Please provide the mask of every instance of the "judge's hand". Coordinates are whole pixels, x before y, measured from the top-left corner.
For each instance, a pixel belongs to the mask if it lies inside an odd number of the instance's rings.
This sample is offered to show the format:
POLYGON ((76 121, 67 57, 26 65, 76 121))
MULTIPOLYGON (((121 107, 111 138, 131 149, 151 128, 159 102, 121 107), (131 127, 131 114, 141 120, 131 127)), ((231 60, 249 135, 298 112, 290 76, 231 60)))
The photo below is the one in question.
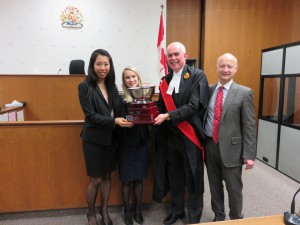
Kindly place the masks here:
POLYGON ((246 164, 245 170, 252 169, 254 166, 254 161, 249 159, 244 159, 245 166, 246 164))
POLYGON ((167 113, 163 114, 159 114, 154 120, 154 125, 159 125, 166 120, 170 120, 170 115, 167 113))
POLYGON ((115 118, 115 124, 120 125, 118 126, 130 128, 134 125, 132 122, 129 122, 125 119, 121 117, 117 117, 119 118, 115 118))

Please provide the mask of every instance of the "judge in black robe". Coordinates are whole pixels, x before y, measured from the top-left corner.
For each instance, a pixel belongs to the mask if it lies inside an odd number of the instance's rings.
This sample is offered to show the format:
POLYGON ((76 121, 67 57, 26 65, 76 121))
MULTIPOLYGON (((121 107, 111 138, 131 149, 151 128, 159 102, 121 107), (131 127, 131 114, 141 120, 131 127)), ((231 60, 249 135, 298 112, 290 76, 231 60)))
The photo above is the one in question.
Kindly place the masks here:
MULTIPOLYGON (((184 189, 186 184, 188 193, 187 206, 188 215, 190 223, 200 223, 203 206, 204 180, 204 166, 203 151, 198 147, 186 136, 182 132, 177 126, 180 122, 185 121, 191 125, 195 132, 197 137, 200 142, 204 139, 203 118, 208 102, 208 85, 206 77, 203 71, 185 64, 186 55, 185 49, 181 43, 176 42, 170 44, 167 50, 168 64, 173 70, 171 63, 179 57, 182 58, 177 60, 184 60, 184 65, 175 72, 181 72, 179 90, 177 94, 174 89, 172 93, 172 98, 177 108, 168 112, 160 89, 159 99, 157 104, 160 114, 156 119, 157 130, 156 131, 156 157, 155 172, 153 192, 153 201, 161 202, 167 193, 171 191, 171 214, 164 220, 164 224, 170 224, 175 223, 177 219, 185 217, 184 206, 184 189)), ((164 78, 169 85, 175 73, 172 71, 164 78)))

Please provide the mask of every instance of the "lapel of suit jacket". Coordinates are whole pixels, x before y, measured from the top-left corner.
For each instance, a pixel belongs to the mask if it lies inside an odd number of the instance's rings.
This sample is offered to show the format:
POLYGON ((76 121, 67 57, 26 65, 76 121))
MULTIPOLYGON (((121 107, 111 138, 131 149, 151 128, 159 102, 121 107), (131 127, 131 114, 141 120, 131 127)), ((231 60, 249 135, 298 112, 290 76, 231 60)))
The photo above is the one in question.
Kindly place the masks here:
POLYGON ((209 101, 210 101, 216 87, 217 87, 217 82, 216 84, 212 84, 209 88, 209 101))
POLYGON ((234 81, 231 85, 229 90, 228 91, 223 107, 222 112, 222 117, 220 118, 223 118, 228 109, 234 98, 237 92, 237 86, 235 82, 234 81))
MULTIPOLYGON (((215 84, 213 84, 209 86, 209 95, 208 106, 209 106, 211 99, 212 96, 217 85, 217 83, 215 84)), ((205 126, 207 119, 208 114, 208 110, 206 110, 204 116, 204 126, 205 126)))

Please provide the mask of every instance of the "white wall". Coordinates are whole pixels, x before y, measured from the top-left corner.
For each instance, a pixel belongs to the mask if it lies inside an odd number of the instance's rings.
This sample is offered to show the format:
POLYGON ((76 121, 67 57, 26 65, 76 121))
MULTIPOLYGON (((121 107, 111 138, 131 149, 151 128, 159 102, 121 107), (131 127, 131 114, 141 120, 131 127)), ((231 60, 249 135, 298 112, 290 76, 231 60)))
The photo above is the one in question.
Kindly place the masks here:
MULTIPOLYGON (((158 86, 159 79, 157 64, 158 56, 156 48, 161 6, 163 3, 166 7, 166 0, 77 0, 28 0, 24 1, 16 0, 1 0, 0 11, 0 74, 56 74, 61 69, 60 74, 69 74, 69 62, 73 59, 84 59, 86 66, 86 73, 91 53, 96 49, 101 48, 105 49, 112 55, 116 71, 118 86, 121 82, 121 73, 124 67, 128 65, 133 65, 138 68, 143 78, 143 82, 147 82, 158 86), (83 15, 83 28, 62 28, 60 18, 61 12, 70 5, 78 8, 83 15)), ((166 10, 164 10, 164 17, 166 14, 166 10)))

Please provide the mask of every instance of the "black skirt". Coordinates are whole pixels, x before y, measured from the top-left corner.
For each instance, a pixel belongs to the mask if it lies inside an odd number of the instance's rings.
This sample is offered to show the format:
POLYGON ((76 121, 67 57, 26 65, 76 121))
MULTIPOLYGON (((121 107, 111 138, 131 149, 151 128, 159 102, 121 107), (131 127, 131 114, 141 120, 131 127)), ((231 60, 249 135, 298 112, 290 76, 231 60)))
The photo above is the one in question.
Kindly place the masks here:
POLYGON ((82 145, 83 147, 83 151, 84 155, 87 174, 88 176, 93 177, 102 177, 116 169, 117 163, 117 150, 115 144, 115 142, 108 146, 83 141, 82 145))
POLYGON ((119 176, 121 181, 129 181, 140 180, 146 177, 148 172, 148 165, 149 143, 150 138, 148 125, 136 125, 131 128, 124 128, 120 140, 118 152, 119 156, 119 176))
POLYGON ((119 172, 120 180, 123 181, 129 181, 140 180, 146 177, 148 172, 148 143, 144 144, 142 144, 138 146, 133 147, 129 146, 122 146, 119 151, 119 172))

